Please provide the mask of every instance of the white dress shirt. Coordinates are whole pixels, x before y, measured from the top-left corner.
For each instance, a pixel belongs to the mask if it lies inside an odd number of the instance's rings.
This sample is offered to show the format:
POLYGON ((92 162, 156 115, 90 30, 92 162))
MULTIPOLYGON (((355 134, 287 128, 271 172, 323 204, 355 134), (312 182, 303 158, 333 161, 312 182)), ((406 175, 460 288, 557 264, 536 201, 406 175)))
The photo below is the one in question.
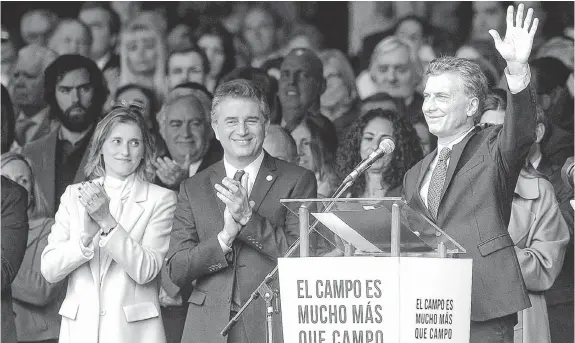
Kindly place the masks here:
MULTIPOLYGON (((420 195, 426 207, 428 207, 427 198, 431 179, 433 172, 437 165, 439 157, 439 153, 445 146, 452 150, 453 146, 460 142, 472 131, 474 127, 470 127, 467 131, 463 132, 451 141, 445 144, 438 144, 435 157, 429 167, 425 174, 420 191, 420 195)), ((530 70, 528 66, 526 73, 521 75, 513 75, 509 74, 508 68, 504 68, 508 86, 512 94, 517 94, 526 88, 530 81, 530 70)), ((450 158, 446 162, 447 166, 449 166, 450 158)))
POLYGON ((199 167, 201 164, 203 160, 203 158, 197 161, 190 164, 189 167, 189 177, 190 177, 194 176, 197 172, 199 167))
MULTIPOLYGON (((243 169, 245 173, 243 178, 247 178, 248 190, 247 188, 248 198, 251 193, 256 178, 261 166, 263 162, 264 154, 263 149, 260 155, 256 159, 243 169)), ((224 155, 224 165, 227 178, 233 178, 235 174, 239 169, 235 167, 228 162, 224 155)), ((220 237, 218 234, 218 240, 221 247, 225 255, 226 254, 232 251, 231 247, 227 246, 220 237)))
POLYGON ((96 63, 99 69, 102 70, 111 58, 111 52, 106 53, 106 54, 96 61, 96 63))

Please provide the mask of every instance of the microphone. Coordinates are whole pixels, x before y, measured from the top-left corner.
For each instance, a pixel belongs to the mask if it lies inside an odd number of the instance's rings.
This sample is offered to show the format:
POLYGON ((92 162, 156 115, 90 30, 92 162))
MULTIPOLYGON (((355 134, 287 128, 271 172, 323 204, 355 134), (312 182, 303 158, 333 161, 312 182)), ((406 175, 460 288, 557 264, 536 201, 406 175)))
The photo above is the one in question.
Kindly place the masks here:
POLYGON ((392 139, 388 138, 384 138, 379 144, 378 148, 375 150, 364 160, 344 179, 343 184, 346 184, 355 181, 357 177, 370 167, 376 161, 385 155, 392 153, 395 148, 395 145, 392 139))

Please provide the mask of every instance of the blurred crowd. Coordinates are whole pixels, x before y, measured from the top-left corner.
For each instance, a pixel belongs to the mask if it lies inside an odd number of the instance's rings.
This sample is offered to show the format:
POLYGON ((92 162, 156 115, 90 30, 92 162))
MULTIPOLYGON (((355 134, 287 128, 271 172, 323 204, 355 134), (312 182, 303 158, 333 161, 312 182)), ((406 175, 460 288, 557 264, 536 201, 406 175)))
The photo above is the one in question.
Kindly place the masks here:
MULTIPOLYGON (((472 10, 468 33, 448 24, 459 21, 461 3, 450 1, 450 7, 423 2, 424 9, 398 15, 390 14, 388 29, 363 37, 361 50, 355 57, 326 45, 325 34, 289 5, 257 2, 237 4, 225 14, 209 11, 203 2, 181 4, 181 13, 197 12, 192 22, 186 15, 170 19, 162 9, 144 10, 139 1, 123 2, 82 2, 76 17, 60 17, 49 9, 31 9, 21 17, 19 30, 1 29, 2 135, 11 136, 11 145, 2 149, 1 174, 21 184, 29 193, 30 232, 25 260, 12 288, 18 342, 56 341, 60 330, 60 307, 66 288, 64 282, 48 283, 39 272, 40 257, 61 198, 68 185, 86 180, 84 169, 94 128, 117 102, 138 103, 156 150, 151 168, 156 184, 177 191, 182 182, 222 158, 224 152, 211 127, 212 96, 218 85, 233 79, 251 79, 265 94, 271 110, 271 123, 263 148, 274 157, 300 165, 316 174, 319 197, 330 197, 341 181, 386 138, 394 139, 395 151, 377 162, 351 187, 348 196, 371 198, 401 196, 403 176, 413 165, 437 148, 437 138, 430 132, 422 108, 425 69, 432 60, 445 54, 475 60, 486 75, 490 89, 477 125, 503 125, 506 103, 505 61, 498 55, 488 30, 496 28, 503 38, 507 6, 514 3, 485 1, 468 3, 472 10), (429 15, 442 10, 443 28, 429 15)), ((543 292, 552 343, 573 342, 573 211, 569 203, 574 191, 561 179, 561 168, 573 154, 574 116, 574 37, 573 6, 542 2, 529 2, 540 22, 529 64, 537 98, 537 138, 525 167, 549 181, 570 235, 564 262, 538 291, 543 292)), ((189 294, 174 289, 163 273, 159 297, 168 342, 180 342, 189 294)), ((5 12, 11 3, 2 3, 5 12)))

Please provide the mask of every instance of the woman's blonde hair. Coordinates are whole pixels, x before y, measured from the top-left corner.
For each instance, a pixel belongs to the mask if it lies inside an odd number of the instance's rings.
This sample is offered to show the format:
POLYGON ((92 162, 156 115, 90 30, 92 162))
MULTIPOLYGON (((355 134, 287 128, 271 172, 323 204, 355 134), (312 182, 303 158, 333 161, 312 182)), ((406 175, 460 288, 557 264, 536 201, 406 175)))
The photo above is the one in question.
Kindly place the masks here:
POLYGON ((120 80, 119 87, 133 83, 152 88, 154 89, 159 98, 163 98, 166 92, 166 83, 165 75, 167 52, 167 44, 164 38, 165 34, 164 29, 160 24, 157 17, 152 13, 143 11, 140 15, 128 22, 122 31, 120 42, 120 80), (133 73, 128 66, 128 42, 132 39, 141 37, 143 35, 149 37, 153 37, 156 41, 157 56, 155 69, 153 79, 146 83, 141 77, 133 73))
POLYGON ((29 219, 48 217, 50 216, 49 206, 46 197, 40 188, 35 176, 35 171, 29 159, 20 154, 12 152, 8 152, 1 155, 1 168, 2 168, 12 161, 21 161, 26 164, 30 171, 32 190, 31 194, 29 194, 28 211, 28 215, 29 219))
POLYGON ((358 93, 356 84, 355 80, 356 80, 355 74, 352 67, 350 63, 343 53, 339 50, 335 49, 327 49, 319 52, 319 56, 325 69, 331 60, 335 60, 342 79, 345 83, 347 87, 351 90, 351 100, 354 101, 358 98, 358 93))
POLYGON ((111 110, 97 125, 91 140, 88 158, 84 171, 87 178, 91 180, 96 178, 105 176, 105 166, 102 154, 102 148, 104 143, 115 126, 120 123, 132 123, 137 125, 141 132, 142 136, 142 142, 144 149, 142 160, 135 171, 137 177, 145 181, 152 182, 155 176, 153 172, 152 161, 155 155, 155 149, 152 136, 147 127, 142 114, 142 108, 139 102, 132 102, 128 104, 125 102, 119 102, 113 105, 111 110))

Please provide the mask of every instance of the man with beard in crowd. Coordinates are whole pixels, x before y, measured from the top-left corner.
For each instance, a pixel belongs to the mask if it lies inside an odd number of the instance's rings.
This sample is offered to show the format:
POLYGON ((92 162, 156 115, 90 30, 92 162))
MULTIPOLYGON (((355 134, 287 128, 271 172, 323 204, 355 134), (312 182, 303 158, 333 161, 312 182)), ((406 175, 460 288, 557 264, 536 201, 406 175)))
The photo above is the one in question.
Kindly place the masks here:
POLYGON ((16 108, 15 141, 12 146, 11 150, 18 152, 22 146, 45 136, 55 129, 56 124, 49 115, 49 109, 44 99, 44 70, 57 58, 57 54, 48 49, 36 44, 31 44, 21 49, 18 54, 18 59, 12 75, 10 86, 10 94, 16 108))
POLYGON ((102 73, 94 61, 79 55, 61 55, 45 70, 45 99, 50 107, 51 115, 59 120, 60 124, 58 128, 45 137, 27 145, 22 151, 23 155, 27 156, 38 171, 37 179, 40 187, 46 195, 51 215, 55 213, 61 196, 68 185, 85 180, 84 169, 88 153, 88 145, 97 120, 100 116, 108 91, 102 73))

